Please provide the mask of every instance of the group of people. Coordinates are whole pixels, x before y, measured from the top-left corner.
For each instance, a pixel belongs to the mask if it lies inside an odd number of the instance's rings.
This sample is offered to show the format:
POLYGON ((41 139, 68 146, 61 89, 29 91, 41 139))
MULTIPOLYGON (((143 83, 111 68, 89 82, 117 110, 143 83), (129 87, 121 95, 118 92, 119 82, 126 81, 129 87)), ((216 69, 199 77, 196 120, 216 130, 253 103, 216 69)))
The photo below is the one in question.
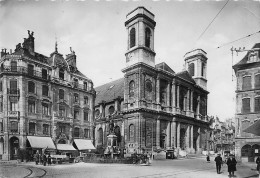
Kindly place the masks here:
MULTIPOLYGON (((228 158, 225 162, 227 164, 228 168, 229 175, 230 177, 234 177, 234 173, 236 170, 236 166, 237 162, 234 155, 232 154, 230 154, 228 158)), ((222 173, 219 171, 221 171, 221 167, 224 163, 224 161, 223 161, 221 156, 219 155, 221 154, 218 154, 214 161, 216 162, 216 166, 217 174, 218 174, 222 173)))
POLYGON ((44 153, 41 155, 37 149, 37 151, 35 155, 35 161, 36 165, 41 164, 45 166, 46 166, 46 162, 48 165, 51 165, 52 159, 49 152, 48 156, 46 153, 44 153))

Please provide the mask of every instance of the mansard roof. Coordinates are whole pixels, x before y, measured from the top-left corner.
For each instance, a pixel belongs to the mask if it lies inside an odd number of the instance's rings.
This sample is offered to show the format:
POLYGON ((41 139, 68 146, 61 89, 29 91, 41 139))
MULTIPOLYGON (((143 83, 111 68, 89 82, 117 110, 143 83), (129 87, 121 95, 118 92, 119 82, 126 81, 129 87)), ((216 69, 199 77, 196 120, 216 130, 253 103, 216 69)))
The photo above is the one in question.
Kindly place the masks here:
MULTIPOLYGON (((248 59, 249 61, 248 57, 250 53, 250 52, 249 50, 245 56, 244 56, 242 60, 241 60, 233 66, 233 68, 235 71, 241 67, 244 66, 251 65, 252 63, 256 63, 256 62, 254 62, 248 63, 248 59)), ((258 48, 260 48, 260 43, 256 43, 251 49, 258 48)), ((258 56, 260 59, 260 53, 259 51, 258 56)), ((258 63, 260 62, 257 62, 257 64, 258 63)))
POLYGON ((196 84, 195 80, 192 78, 188 71, 185 70, 185 71, 180 72, 176 74, 176 76, 190 82, 194 84, 196 84))
POLYGON ((103 101, 107 102, 111 102, 112 101, 116 98, 119 97, 124 98, 124 78, 120 78, 120 79, 105 84, 97 87, 95 88, 96 94, 96 95, 95 105, 97 105, 103 101))
POLYGON ((164 70, 165 71, 169 72, 174 74, 175 73, 165 62, 161 62, 161 63, 155 65, 155 68, 164 70))

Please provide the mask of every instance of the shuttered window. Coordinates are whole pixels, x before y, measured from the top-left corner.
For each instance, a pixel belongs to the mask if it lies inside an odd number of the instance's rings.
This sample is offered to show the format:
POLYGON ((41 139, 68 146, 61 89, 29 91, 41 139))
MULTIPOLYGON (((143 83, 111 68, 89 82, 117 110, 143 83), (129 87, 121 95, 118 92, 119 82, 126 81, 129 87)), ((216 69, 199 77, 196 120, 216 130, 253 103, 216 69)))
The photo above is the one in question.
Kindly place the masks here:
POLYGON ((243 76, 242 90, 247 90, 252 88, 251 83, 251 76, 245 76, 244 78, 243 76))
POLYGON ((255 76, 255 88, 260 88, 260 74, 256 75, 255 76))
POLYGON ((250 98, 246 98, 242 99, 242 113, 249 113, 250 111, 250 98))
POLYGON ((255 100, 255 112, 260 112, 260 97, 256 97, 255 100))

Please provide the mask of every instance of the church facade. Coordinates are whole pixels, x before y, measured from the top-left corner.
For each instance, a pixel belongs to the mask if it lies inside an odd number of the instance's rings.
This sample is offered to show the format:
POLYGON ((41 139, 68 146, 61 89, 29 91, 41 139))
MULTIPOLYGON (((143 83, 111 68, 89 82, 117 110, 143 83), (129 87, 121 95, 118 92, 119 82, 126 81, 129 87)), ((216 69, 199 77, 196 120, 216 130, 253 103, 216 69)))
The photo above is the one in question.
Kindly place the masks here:
POLYGON ((122 70, 124 77, 115 81, 111 82, 95 88, 96 92, 95 109, 95 146, 100 152, 104 151, 107 144, 107 135, 109 134, 112 123, 119 147, 124 154, 140 153, 144 150, 148 152, 171 149, 175 149, 180 153, 182 152, 195 154, 203 151, 212 149, 212 138, 210 126, 210 121, 207 115, 207 100, 208 96, 206 75, 207 63, 207 59, 206 52, 201 49, 197 49, 186 53, 184 57, 185 67, 184 71, 176 73, 164 62, 155 65, 154 32, 156 24, 154 20, 154 14, 143 7, 139 7, 127 14, 125 25, 128 35, 126 57, 126 67, 122 70))

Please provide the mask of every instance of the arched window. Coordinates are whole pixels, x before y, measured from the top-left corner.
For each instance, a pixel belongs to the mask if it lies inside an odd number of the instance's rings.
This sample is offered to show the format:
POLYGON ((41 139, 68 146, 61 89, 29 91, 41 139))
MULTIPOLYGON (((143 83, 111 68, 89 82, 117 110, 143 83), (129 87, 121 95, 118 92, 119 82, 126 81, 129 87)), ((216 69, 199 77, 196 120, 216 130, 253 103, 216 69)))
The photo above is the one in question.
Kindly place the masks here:
POLYGON ((205 77, 206 74, 205 71, 206 66, 205 63, 202 63, 201 70, 201 76, 204 77, 205 77))
POLYGON ((59 78, 63 80, 64 80, 64 69, 61 68, 59 71, 59 78))
POLYGON ((101 145, 103 144, 103 129, 101 128, 99 128, 98 133, 98 144, 101 145))
POLYGON ((96 109, 95 112, 95 117, 99 117, 100 113, 99 109, 96 109))
POLYGON ((152 101, 152 84, 151 80, 147 79, 149 80, 146 80, 145 85, 145 98, 150 101, 152 101))
POLYGON ((77 128, 74 128, 74 137, 79 137, 79 128, 75 127, 77 128))
POLYGON ((136 82, 132 81, 129 83, 129 95, 130 99, 132 97, 134 97, 134 93, 135 83, 136 82))
POLYGON ((241 156, 248 156, 251 149, 251 146, 250 145, 246 145, 242 147, 241 150, 241 156))
POLYGON ((86 96, 84 96, 84 104, 87 105, 88 103, 88 97, 86 96))
POLYGON ((115 107, 114 106, 110 106, 109 109, 109 113, 110 115, 114 113, 115 109, 115 107))
POLYGON ((136 39, 135 35, 136 37, 135 32, 135 28, 132 28, 130 31, 130 48, 134 47, 136 42, 135 41, 135 37, 136 39))
POLYGON ((130 141, 134 141, 134 137, 135 133, 134 126, 132 123, 129 127, 129 139, 130 141))
POLYGON ((29 81, 28 84, 28 92, 31 93, 35 93, 35 83, 31 81, 29 81))
POLYGON ((64 99, 64 90, 60 89, 59 90, 59 99, 64 99))
POLYGON ((242 99, 242 113, 249 113, 250 111, 250 98, 246 98, 242 99))
POLYGON ((146 28, 145 31, 145 46, 149 48, 150 48, 150 42, 151 34, 151 30, 148 28, 146 28))
POLYGON ((251 76, 245 76, 244 78, 243 76, 242 90, 247 90, 252 88, 251 83, 251 76))
POLYGON ((167 94, 167 81, 161 80, 160 83, 161 83, 160 88, 160 102, 162 105, 166 105, 167 103, 166 104, 167 94))
POLYGON ((189 64, 188 69, 191 76, 194 76, 195 70, 194 72, 195 67, 194 63, 190 63, 192 64, 189 64))

